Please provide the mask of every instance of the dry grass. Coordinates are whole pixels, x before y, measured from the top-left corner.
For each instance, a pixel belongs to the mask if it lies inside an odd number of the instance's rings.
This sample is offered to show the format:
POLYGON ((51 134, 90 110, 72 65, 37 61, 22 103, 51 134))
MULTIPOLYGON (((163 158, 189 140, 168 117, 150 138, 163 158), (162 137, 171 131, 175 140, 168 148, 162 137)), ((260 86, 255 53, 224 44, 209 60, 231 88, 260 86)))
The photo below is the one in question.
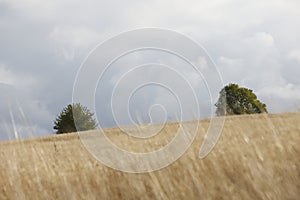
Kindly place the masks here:
MULTIPOLYGON (((288 114, 264 115, 234 116, 227 118, 222 136, 213 151, 204 159, 198 159, 199 150, 206 130, 209 124, 209 120, 204 120, 200 122, 201 128, 191 147, 179 160, 168 167, 158 171, 142 174, 133 174, 120 172, 107 167, 98 162, 85 150, 80 141, 77 134, 70 134, 20 141, 0 142, 0 199, 149 199, 299 199, 300 195, 300 113, 290 113, 288 114)), ((176 129, 177 122, 166 126, 162 133, 164 140, 157 136, 146 143, 139 143, 139 141, 131 141, 116 128, 107 130, 109 138, 123 148, 134 151, 142 150, 147 144, 146 151, 155 149, 169 141, 176 129)))

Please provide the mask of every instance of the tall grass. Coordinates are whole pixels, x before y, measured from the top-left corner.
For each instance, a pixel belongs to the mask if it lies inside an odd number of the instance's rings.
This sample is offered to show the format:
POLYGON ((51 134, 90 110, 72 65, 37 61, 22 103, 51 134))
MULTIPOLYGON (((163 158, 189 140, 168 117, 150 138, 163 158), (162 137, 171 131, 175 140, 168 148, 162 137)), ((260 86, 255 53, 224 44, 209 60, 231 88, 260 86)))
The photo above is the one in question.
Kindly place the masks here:
MULTIPOLYGON (((188 150, 179 160, 167 167, 155 172, 140 174, 125 173, 106 167, 92 157, 82 145, 77 134, 68 134, 34 139, 0 142, 0 199, 300 199, 300 113, 287 113, 287 114, 265 115, 231 116, 227 118, 221 138, 211 153, 205 159, 199 159, 199 149, 203 141, 204 136, 209 124, 209 120, 202 120, 196 139, 188 150)), ((160 134, 146 141, 133 139, 123 133, 117 128, 107 129, 107 135, 114 143, 122 148, 132 151, 140 152, 154 151, 167 143, 173 138, 177 123, 169 123, 160 134)))

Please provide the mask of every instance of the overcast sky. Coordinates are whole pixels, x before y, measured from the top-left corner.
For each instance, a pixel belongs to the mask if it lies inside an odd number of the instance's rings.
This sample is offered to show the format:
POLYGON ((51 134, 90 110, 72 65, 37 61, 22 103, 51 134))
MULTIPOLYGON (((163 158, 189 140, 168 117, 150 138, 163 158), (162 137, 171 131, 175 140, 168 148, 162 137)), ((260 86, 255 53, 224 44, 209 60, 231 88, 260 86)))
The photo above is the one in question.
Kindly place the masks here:
MULTIPOLYGON (((171 0, 143 1, 135 0, 131 1, 55 0, 51 1, 37 0, 0 0, 0 90, 1 94, 0 107, 0 138, 4 139, 15 138, 15 131, 22 137, 53 134, 53 121, 62 108, 72 101, 72 89, 76 74, 82 62, 96 45, 122 32, 138 28, 149 27, 155 27, 169 29, 179 32, 195 40, 205 48, 218 68, 225 84, 233 82, 254 90, 260 100, 267 104, 269 112, 273 113, 284 112, 292 112, 300 109, 300 21, 300 0, 253 0, 175 1, 171 0)), ((103 126, 113 126, 111 119, 107 118, 103 126)), ((137 103, 133 110, 138 110, 141 105, 137 103)), ((146 98, 149 93, 140 93, 146 98)))

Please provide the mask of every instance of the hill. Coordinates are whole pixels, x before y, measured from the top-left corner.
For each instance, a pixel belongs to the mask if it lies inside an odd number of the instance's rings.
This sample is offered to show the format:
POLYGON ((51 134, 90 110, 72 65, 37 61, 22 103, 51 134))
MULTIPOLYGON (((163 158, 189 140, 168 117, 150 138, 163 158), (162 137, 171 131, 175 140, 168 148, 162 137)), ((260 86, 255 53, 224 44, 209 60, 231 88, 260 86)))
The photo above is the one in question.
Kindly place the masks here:
MULTIPOLYGON (((205 133, 209 125, 210 120, 200 120, 200 128, 195 140, 186 153, 174 163, 167 167, 150 173, 136 174, 122 172, 106 167, 91 156, 83 146, 76 133, 45 137, 20 141, 0 142, 0 199, 300 199, 300 113, 281 114, 232 116, 227 117, 222 134, 217 144, 211 153, 203 159, 199 159, 199 148, 202 144, 205 133)), ((118 128, 107 129, 108 136, 115 144, 132 151, 151 151, 165 145, 174 135, 179 123, 169 123, 160 134, 145 142, 130 139, 118 128)))

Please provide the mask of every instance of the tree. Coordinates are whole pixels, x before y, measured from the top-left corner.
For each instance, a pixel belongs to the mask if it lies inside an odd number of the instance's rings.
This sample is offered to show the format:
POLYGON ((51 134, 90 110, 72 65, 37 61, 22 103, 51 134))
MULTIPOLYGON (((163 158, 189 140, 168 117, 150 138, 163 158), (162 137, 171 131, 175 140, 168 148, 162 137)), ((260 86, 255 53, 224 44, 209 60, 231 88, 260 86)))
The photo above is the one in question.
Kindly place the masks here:
POLYGON ((65 133, 95 129, 96 127, 96 123, 93 117, 94 113, 91 113, 89 109, 87 107, 83 106, 79 103, 75 103, 77 104, 70 104, 66 106, 55 120, 54 123, 54 127, 53 127, 56 131, 57 134, 65 133), (76 126, 75 124, 74 119, 75 117, 76 122, 76 126))
POLYGON ((265 104, 258 100, 256 95, 254 94, 252 90, 245 88, 240 87, 236 84, 230 84, 226 86, 220 91, 220 96, 216 104, 214 105, 218 108, 216 110, 216 115, 219 116, 226 115, 245 114, 266 113, 267 113, 267 109, 265 104))

